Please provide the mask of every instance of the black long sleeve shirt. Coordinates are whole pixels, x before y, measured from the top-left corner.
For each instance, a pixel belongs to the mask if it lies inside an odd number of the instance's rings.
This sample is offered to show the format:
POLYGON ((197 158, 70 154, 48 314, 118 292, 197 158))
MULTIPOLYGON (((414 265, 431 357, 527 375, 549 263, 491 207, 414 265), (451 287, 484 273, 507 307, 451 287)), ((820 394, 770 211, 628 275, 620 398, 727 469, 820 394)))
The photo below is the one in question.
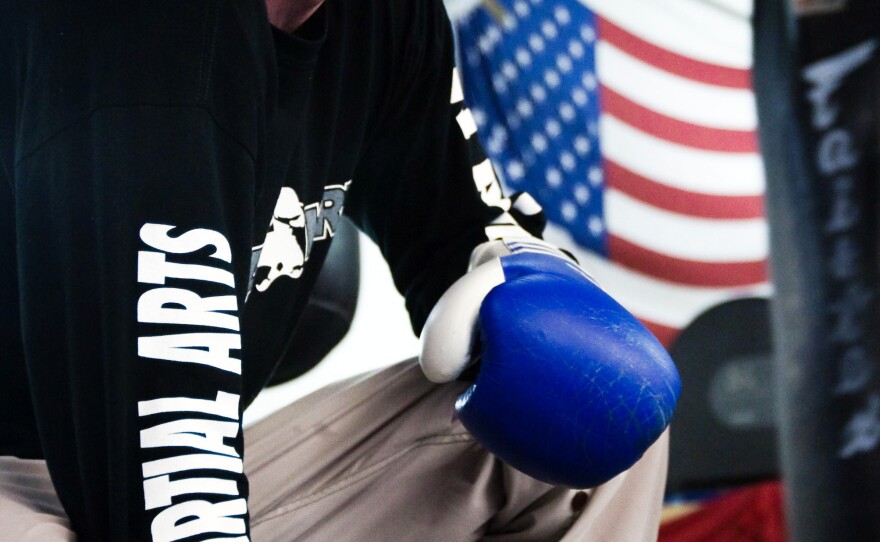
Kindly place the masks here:
POLYGON ((449 101, 454 45, 440 0, 329 0, 295 37, 270 30, 260 2, 206 2, 197 6, 170 0, 112 6, 2 0, 0 4, 0 455, 45 459, 62 502, 82 541, 245 540, 249 534, 240 414, 264 386, 277 364, 298 347, 289 340, 343 212, 379 243, 419 331, 436 298, 466 269, 468 254, 484 237, 484 225, 501 211, 483 204, 473 182, 466 144, 449 101), (198 55, 176 55, 177 49, 201 51, 198 55), (143 28, 162 29, 158 38, 143 28))

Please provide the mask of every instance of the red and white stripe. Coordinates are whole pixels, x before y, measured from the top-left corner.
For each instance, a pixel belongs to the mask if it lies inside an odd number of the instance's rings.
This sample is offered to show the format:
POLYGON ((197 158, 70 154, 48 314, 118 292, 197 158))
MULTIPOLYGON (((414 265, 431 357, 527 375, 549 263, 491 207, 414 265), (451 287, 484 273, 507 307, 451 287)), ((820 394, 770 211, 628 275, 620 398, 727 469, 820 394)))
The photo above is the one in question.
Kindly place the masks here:
POLYGON ((664 345, 670 345, 681 331, 700 315, 712 307, 737 298, 754 297, 769 297, 772 288, 767 282, 743 287, 698 287, 666 281, 616 264, 580 247, 563 228, 550 224, 545 232, 547 242, 569 249, 596 281, 620 303, 639 318, 664 345))
POLYGON ((757 113, 751 85, 751 46, 750 3, 746 0, 582 0, 597 16, 599 42, 596 47, 596 64, 602 111, 600 137, 605 163, 605 215, 607 219, 609 263, 585 253, 578 255, 599 280, 668 345, 682 327, 711 306, 736 297, 768 294, 768 236, 763 207, 764 175, 757 140, 757 113))

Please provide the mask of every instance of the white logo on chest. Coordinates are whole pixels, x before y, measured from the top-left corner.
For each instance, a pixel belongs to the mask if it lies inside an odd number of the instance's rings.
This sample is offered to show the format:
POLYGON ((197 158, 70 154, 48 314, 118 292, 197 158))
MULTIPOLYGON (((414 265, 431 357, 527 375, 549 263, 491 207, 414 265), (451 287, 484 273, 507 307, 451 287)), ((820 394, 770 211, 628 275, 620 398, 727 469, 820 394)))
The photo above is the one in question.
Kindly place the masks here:
POLYGON ((254 285, 258 291, 265 292, 275 279, 284 275, 297 279, 302 273, 306 255, 303 250, 305 235, 305 215, 303 206, 293 188, 283 187, 273 214, 265 241, 259 254, 254 285))
POLYGON ((314 242, 331 238, 335 233, 342 215, 345 194, 349 186, 350 181, 342 185, 332 185, 325 187, 321 202, 304 205, 295 191, 288 187, 283 187, 275 207, 268 231, 263 245, 255 247, 252 259, 252 288, 264 293, 279 278, 285 276, 296 280, 301 276, 312 249, 314 242))

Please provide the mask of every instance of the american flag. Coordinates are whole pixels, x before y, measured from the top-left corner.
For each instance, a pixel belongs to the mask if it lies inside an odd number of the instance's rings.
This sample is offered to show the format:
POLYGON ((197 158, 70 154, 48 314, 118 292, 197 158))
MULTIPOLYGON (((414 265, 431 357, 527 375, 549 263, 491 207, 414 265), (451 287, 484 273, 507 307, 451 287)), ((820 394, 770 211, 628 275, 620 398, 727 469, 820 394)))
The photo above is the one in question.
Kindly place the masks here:
POLYGON ((764 173, 758 149, 756 111, 751 82, 751 0, 501 0, 501 13, 479 9, 458 23, 461 69, 466 99, 482 142, 499 175, 510 189, 528 191, 544 206, 547 213, 583 250, 577 256, 605 287, 668 345, 687 324, 706 309, 735 297, 768 295, 768 238, 763 209, 764 173))

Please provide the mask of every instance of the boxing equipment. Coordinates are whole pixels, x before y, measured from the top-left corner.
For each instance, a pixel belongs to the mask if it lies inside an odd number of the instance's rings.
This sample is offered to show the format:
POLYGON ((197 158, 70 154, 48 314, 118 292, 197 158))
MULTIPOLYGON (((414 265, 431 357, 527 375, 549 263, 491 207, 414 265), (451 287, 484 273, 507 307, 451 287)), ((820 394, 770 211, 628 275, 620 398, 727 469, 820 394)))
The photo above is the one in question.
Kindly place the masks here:
POLYGON ((805 542, 833 540, 880 540, 880 517, 875 508, 880 496, 880 349, 878 341, 880 278, 878 274, 877 214, 880 149, 880 4, 874 0, 774 0, 755 3, 755 86, 758 103, 760 139, 767 175, 767 212, 770 225, 771 268, 775 291, 773 311, 781 458, 791 539, 805 542))
POLYGON ((470 272, 454 283, 436 304, 421 335, 421 365, 427 377, 436 382, 448 382, 476 369, 475 382, 456 400, 455 411, 464 425, 487 449, 517 469, 544 482, 576 488, 592 487, 602 484, 634 464, 667 427, 680 392, 680 381, 673 362, 654 336, 562 252, 535 238, 495 240, 481 245, 473 253, 470 272))
POLYGON ((671 433, 667 494, 694 491, 704 491, 778 478, 775 407, 773 396, 773 367, 769 301, 765 298, 743 298, 728 301, 713 307, 696 318, 679 334, 668 349, 681 375, 683 389, 689 390, 678 402, 674 427, 671 433))

